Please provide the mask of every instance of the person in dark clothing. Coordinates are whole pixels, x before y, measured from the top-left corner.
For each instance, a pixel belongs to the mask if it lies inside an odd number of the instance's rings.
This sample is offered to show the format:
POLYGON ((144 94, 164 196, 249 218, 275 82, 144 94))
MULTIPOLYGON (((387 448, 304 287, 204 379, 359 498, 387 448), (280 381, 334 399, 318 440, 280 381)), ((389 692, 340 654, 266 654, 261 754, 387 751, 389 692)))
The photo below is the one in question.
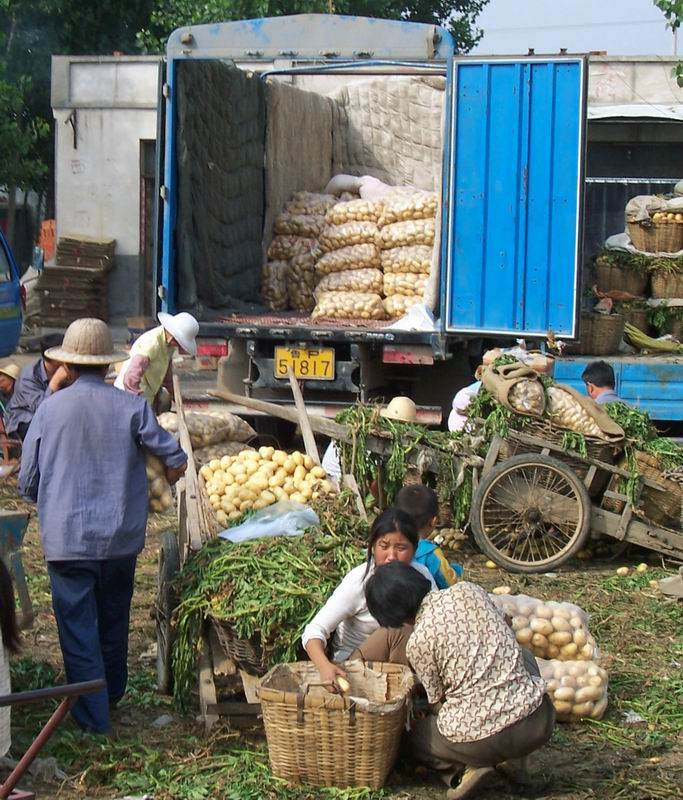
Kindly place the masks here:
POLYGON ((9 437, 24 439, 32 418, 43 400, 68 384, 68 373, 63 365, 45 355, 47 350, 61 345, 63 338, 62 334, 48 334, 40 339, 41 358, 33 364, 26 366, 21 372, 14 386, 14 392, 6 410, 6 430, 9 437))

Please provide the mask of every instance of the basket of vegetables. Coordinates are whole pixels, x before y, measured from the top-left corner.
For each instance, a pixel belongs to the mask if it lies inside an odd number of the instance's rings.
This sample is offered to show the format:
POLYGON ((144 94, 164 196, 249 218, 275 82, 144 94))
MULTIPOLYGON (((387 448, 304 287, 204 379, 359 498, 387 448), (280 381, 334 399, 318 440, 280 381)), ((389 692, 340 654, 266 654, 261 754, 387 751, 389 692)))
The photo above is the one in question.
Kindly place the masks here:
POLYGON ((621 314, 602 314, 590 312, 585 312, 581 314, 580 329, 580 338, 578 343, 567 348, 568 353, 583 355, 588 354, 598 356, 616 353, 623 337, 625 320, 621 314))
MULTIPOLYGON (((652 297, 658 299, 679 298, 683 297, 683 272, 676 261, 670 263, 664 264, 653 270, 652 277, 652 297)), ((660 259, 663 263, 666 259, 660 259)))
POLYGON ((601 290, 608 291, 617 289, 636 296, 644 296, 647 292, 649 281, 649 273, 643 256, 635 257, 628 253, 605 250, 596 256, 594 264, 596 276, 596 284, 601 290))
POLYGON ((262 679, 258 692, 261 702, 270 762, 274 774, 292 784, 306 783, 321 786, 382 788, 396 759, 414 682, 412 671, 406 665, 353 661, 344 664, 348 680, 338 679, 340 694, 332 694, 321 685, 319 673, 311 662, 281 664, 275 667, 262 679))
POLYGON ((641 252, 656 253, 675 253, 683 249, 683 213, 663 212, 655 212, 650 220, 644 222, 634 221, 628 221, 628 229, 631 240, 635 248, 641 252))

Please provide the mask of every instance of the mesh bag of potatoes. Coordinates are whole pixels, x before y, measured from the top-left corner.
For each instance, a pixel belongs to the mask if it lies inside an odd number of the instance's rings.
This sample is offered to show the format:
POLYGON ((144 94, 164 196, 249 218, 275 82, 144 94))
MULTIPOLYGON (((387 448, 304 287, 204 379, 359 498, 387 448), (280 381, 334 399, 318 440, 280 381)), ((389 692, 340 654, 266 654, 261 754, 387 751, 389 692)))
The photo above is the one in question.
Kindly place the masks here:
POLYGON ((316 246, 316 239, 287 235, 278 235, 273 238, 268 250, 268 260, 273 261, 287 261, 293 257, 303 253, 309 252, 316 246))
POLYGON ((410 220, 429 219, 434 219, 437 213, 438 203, 437 193, 422 191, 415 191, 408 193, 404 191, 389 192, 383 199, 383 211, 380 221, 380 225, 384 226, 392 223, 410 220))
POLYGON ((378 243, 381 249, 387 249, 417 245, 433 245, 435 237, 435 221, 431 219, 423 219, 392 223, 380 228, 378 243))
POLYGON ((379 294, 382 290, 383 282, 382 272, 378 269, 357 269, 331 273, 323 277, 316 287, 316 296, 323 292, 336 291, 341 291, 379 294))
POLYGON ((149 509, 151 512, 160 513, 170 509, 173 505, 173 497, 171 488, 166 478, 165 469, 164 465, 158 457, 146 451, 145 458, 146 473, 148 482, 148 491, 149 509))
POLYGON ((225 456, 233 456, 243 451, 255 449, 246 445, 242 442, 234 441, 225 441, 214 445, 210 445, 197 449, 193 451, 196 465, 200 467, 208 463, 213 460, 219 460, 225 456))
POLYGON ((372 319, 379 320, 387 318, 381 296, 375 293, 366 293, 335 291, 316 293, 317 302, 312 314, 312 318, 328 317, 339 319, 372 319))
MULTIPOLYGON (((194 411, 185 413, 185 418, 193 450, 221 442, 230 441, 240 441, 245 442, 256 435, 254 429, 246 422, 239 417, 228 412, 194 411)), ((178 435, 178 419, 176 414, 172 412, 166 412, 158 416, 158 422, 166 431, 178 435)))
POLYGON ((286 310, 288 307, 288 295, 289 261, 268 261, 263 267, 261 277, 261 295, 264 302, 271 310, 286 310))
POLYGON ((341 225, 353 221, 367 221, 377 223, 382 214, 383 208, 382 203, 359 199, 346 202, 339 202, 327 211, 325 218, 326 225, 341 225))
POLYGON ((379 232, 377 224, 373 222, 361 221, 354 221, 339 225, 325 225, 319 235, 319 243, 323 252, 328 252, 352 245, 369 244, 376 244, 379 232))
POLYGON ((273 227, 273 233, 278 234, 290 235, 307 238, 317 238, 324 223, 324 219, 321 215, 299 214, 290 214, 282 211, 276 218, 273 227))
POLYGON ((599 652, 595 640, 588 630, 587 616, 583 610, 574 604, 550 601, 546 602, 524 595, 490 595, 493 602, 511 621, 511 626, 519 644, 531 651, 535 657, 549 660, 556 659, 563 661, 591 661, 599 658, 599 652))
POLYGON ((433 247, 428 245, 416 245, 410 246, 393 248, 386 250, 382 250, 380 257, 382 268, 385 274, 394 273, 400 274, 404 273, 423 274, 428 274, 431 269, 433 254, 433 247))
POLYGON ((315 305, 314 293, 316 282, 315 266, 316 262, 316 254, 311 251, 294 256, 289 263, 288 298, 289 307, 294 310, 307 313, 311 312, 315 305))
POLYGON ((393 295, 402 295, 408 297, 416 297, 423 298, 428 277, 426 274, 408 273, 390 273, 383 276, 383 289, 385 296, 389 297, 393 295))
POLYGON ((593 661, 569 661, 536 659, 542 678, 547 682, 547 691, 553 703, 559 721, 577 721, 588 718, 599 719, 603 716, 608 704, 608 674, 606 670, 593 661))
POLYGON ((201 468, 200 474, 205 483, 204 488, 219 523, 224 526, 251 510, 260 510, 280 500, 290 500, 301 503, 333 493, 334 489, 323 468, 315 464, 309 456, 296 451, 290 454, 272 447, 261 447, 257 451, 250 449, 242 451, 234 456, 223 456, 220 460, 216 459, 201 468))
POLYGON ((372 268, 380 268, 380 252, 375 244, 365 244, 346 246, 339 249, 324 253, 318 260, 315 267, 317 272, 322 275, 349 270, 372 268))
POLYGON ((409 297, 402 295, 397 294, 387 297, 383 302, 385 311, 388 317, 392 318, 399 318, 405 315, 412 306, 419 304, 423 302, 422 298, 417 296, 409 297))
POLYGON ((318 216, 324 217, 327 211, 339 202, 338 198, 334 195, 301 191, 293 194, 284 207, 283 212, 294 215, 318 216))

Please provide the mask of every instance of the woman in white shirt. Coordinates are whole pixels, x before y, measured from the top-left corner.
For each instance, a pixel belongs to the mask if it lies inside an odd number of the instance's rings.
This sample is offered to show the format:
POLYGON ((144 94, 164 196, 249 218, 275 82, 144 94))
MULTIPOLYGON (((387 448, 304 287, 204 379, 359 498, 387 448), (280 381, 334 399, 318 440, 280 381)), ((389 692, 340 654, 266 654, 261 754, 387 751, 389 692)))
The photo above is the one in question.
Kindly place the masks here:
MULTIPOLYGON (((336 677, 345 675, 344 670, 335 663, 343 661, 380 627, 367 608, 364 591, 365 583, 377 566, 397 560, 407 564, 412 562, 418 543, 418 533, 411 516, 396 508, 388 508, 374 521, 369 537, 367 562, 356 567, 347 574, 322 608, 305 628, 302 641, 307 653, 319 671, 322 683, 326 684, 332 692, 336 691, 336 677), (326 650, 332 636, 332 659, 328 658, 326 650)), ((435 584, 427 568, 419 564, 411 565, 430 581, 433 588, 435 584)))

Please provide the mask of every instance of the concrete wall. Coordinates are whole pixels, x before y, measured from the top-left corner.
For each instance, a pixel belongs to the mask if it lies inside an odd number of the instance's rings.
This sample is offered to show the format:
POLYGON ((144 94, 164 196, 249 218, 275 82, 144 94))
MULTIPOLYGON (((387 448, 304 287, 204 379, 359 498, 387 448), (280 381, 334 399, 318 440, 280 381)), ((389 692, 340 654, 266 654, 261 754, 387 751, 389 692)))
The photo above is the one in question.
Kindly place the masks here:
POLYGON ((110 277, 110 316, 119 317, 142 313, 143 272, 140 251, 140 158, 141 140, 154 140, 156 136, 158 61, 157 57, 55 57, 52 63, 52 104, 56 125, 56 208, 57 236, 74 233, 116 238, 116 265, 110 277))

